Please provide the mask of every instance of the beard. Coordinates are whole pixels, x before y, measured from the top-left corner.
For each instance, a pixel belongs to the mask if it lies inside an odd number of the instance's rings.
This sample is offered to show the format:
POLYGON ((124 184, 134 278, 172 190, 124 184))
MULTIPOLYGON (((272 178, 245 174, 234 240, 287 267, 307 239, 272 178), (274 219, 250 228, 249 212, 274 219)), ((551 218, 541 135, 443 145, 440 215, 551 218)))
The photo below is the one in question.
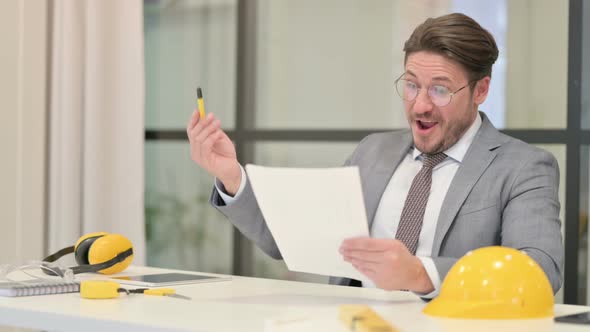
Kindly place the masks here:
POLYGON ((448 150, 451 147, 458 142, 472 124, 475 118, 475 117, 468 114, 450 121, 446 121, 435 116, 425 116, 417 117, 410 114, 408 117, 415 147, 423 153, 430 154, 434 154, 448 150), (424 121, 431 121, 436 123, 434 130, 430 135, 426 136, 419 135, 414 132, 417 120, 424 121))

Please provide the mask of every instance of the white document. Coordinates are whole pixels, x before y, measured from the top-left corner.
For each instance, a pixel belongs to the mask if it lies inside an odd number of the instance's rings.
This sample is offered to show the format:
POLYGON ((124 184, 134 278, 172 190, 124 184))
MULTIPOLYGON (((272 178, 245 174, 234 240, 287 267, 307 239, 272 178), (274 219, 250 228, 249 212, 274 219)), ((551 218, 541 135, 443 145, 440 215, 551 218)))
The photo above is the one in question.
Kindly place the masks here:
POLYGON ((349 263, 344 261, 339 251, 340 244, 347 238, 369 235, 359 172, 357 167, 349 167, 314 169, 264 167, 255 165, 247 165, 246 170, 258 204, 289 270, 317 274, 352 278, 361 280, 366 278, 349 263))

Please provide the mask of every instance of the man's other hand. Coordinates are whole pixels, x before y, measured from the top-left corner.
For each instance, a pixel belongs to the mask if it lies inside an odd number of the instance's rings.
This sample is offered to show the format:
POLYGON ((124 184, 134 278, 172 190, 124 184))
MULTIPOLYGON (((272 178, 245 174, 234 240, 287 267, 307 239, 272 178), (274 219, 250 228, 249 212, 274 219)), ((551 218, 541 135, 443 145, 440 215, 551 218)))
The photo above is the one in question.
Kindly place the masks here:
POLYGON ((394 239, 378 239, 366 237, 359 237, 344 240, 339 250, 345 261, 349 262, 359 271, 369 278, 378 287, 387 290, 396 290, 405 289, 420 293, 429 293, 433 291, 434 287, 420 259, 410 253, 403 243, 394 239))

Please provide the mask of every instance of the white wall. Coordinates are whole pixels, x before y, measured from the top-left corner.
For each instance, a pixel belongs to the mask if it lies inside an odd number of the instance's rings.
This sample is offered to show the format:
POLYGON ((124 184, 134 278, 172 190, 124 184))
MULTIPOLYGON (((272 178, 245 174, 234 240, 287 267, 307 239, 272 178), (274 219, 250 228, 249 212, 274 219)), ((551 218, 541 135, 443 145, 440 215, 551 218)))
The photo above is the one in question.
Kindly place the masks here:
POLYGON ((2 0, 0 4, 0 71, 0 148, 2 155, 0 166, 0 263, 19 263, 29 259, 40 259, 43 254, 44 238, 45 157, 46 51, 47 2, 30 0, 2 0))
POLYGON ((506 116, 506 127, 513 128, 566 128, 567 102, 568 16, 568 1, 538 0, 527 0, 525 1, 508 1, 507 69, 506 84, 507 109, 506 116))

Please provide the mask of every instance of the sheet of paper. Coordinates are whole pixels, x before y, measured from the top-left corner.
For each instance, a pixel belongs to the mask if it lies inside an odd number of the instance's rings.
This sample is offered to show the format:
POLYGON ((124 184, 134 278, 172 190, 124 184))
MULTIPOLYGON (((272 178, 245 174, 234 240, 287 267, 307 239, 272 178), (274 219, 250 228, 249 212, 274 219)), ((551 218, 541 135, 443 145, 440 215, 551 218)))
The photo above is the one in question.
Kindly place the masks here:
POLYGON ((349 263, 344 261, 338 250, 344 238, 369 235, 358 167, 324 168, 320 169, 280 168, 247 165, 246 170, 259 206, 271 232, 289 269, 295 271, 360 279, 366 279, 349 263))

